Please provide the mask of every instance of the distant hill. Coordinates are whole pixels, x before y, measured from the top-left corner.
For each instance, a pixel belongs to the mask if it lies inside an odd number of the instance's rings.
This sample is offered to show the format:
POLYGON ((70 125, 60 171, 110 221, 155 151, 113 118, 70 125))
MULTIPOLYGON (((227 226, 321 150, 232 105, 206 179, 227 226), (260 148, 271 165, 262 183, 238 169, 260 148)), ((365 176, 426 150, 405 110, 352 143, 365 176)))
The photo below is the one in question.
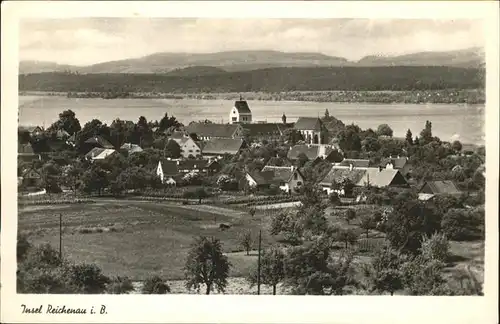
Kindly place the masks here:
POLYGON ((148 74, 125 74, 121 73, 99 74, 53 73, 44 73, 24 75, 19 75, 19 91, 85 92, 153 92, 161 93, 228 92, 241 92, 260 91, 264 92, 342 90, 365 91, 396 90, 476 89, 482 89, 485 85, 485 69, 442 67, 408 67, 396 66, 394 67, 328 67, 300 68, 275 68, 236 72, 230 72, 207 75, 189 75, 198 68, 177 71, 182 75, 148 74))
POLYGON ((47 72, 61 72, 68 71, 82 73, 136 73, 140 74, 153 73, 168 73, 175 70, 190 68, 184 72, 190 75, 198 71, 204 75, 213 72, 220 74, 222 70, 230 72, 248 71, 252 70, 283 67, 329 67, 352 66, 442 66, 465 67, 480 67, 484 62, 484 50, 480 48, 472 48, 457 51, 441 52, 424 52, 405 55, 387 57, 383 56, 366 56, 357 62, 349 61, 345 58, 330 56, 319 53, 288 53, 276 51, 228 51, 224 52, 196 54, 190 53, 158 53, 139 58, 128 59, 95 64, 83 67, 57 64, 50 62, 20 61, 19 73, 23 74, 47 72))
POLYGON ((19 64, 19 74, 39 73, 48 72, 60 72, 73 71, 77 71, 80 67, 73 66, 69 65, 63 65, 52 62, 38 61, 21 61, 19 64))
POLYGON ((366 56, 357 62, 357 66, 442 66, 465 67, 471 67, 475 68, 484 65, 485 59, 485 53, 483 48, 470 48, 462 50, 442 52, 422 52, 397 56, 366 56))
POLYGON ((223 69, 209 66, 191 66, 193 67, 182 68, 173 70, 166 73, 165 75, 170 76, 186 77, 190 77, 210 75, 214 75, 226 73, 228 72, 224 70, 223 69))

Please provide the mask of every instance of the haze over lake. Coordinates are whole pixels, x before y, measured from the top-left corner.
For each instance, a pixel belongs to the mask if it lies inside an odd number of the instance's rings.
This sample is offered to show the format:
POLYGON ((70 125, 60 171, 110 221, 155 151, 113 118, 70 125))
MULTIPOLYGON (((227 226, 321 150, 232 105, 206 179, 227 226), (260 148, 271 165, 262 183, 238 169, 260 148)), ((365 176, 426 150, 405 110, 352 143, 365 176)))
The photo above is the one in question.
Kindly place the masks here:
MULTIPOLYGON (((288 101, 248 101, 253 114, 254 121, 281 122, 281 117, 284 112, 289 122, 294 122, 299 116, 323 116, 326 109, 334 116, 347 124, 354 123, 365 129, 370 127, 374 129, 382 123, 387 123, 394 131, 394 136, 404 137, 407 129, 411 129, 414 136, 418 135, 428 119, 432 122, 433 134, 446 141, 457 139, 464 143, 484 144, 485 105, 430 104, 385 104, 296 102, 288 101)), ((233 104, 232 100, 156 99, 89 99, 41 96, 19 96, 19 125, 37 125, 47 127, 58 119, 58 113, 70 109, 74 111, 82 126, 95 117, 108 125, 117 118, 136 122, 141 115, 150 120, 160 120, 166 112, 186 124, 192 121, 208 119, 220 123, 228 123, 228 114, 233 104)))

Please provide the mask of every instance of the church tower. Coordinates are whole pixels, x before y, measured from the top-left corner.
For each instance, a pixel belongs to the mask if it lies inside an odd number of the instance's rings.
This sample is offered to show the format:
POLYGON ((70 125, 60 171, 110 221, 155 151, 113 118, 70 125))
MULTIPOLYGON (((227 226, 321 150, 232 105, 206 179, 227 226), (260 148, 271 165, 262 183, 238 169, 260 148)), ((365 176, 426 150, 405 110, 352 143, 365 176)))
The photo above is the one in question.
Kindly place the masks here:
POLYGON ((284 124, 286 124, 286 117, 285 113, 283 113, 282 118, 283 125, 284 124))

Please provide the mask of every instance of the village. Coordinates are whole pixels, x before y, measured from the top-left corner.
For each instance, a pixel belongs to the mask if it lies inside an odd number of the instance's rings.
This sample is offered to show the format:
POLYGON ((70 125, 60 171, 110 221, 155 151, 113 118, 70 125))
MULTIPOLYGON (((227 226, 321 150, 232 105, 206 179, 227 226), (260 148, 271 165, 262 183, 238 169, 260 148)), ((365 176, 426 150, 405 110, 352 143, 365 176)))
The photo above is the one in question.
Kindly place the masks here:
MULTIPOLYGON (((163 222, 183 235, 181 241, 202 235, 211 237, 224 245, 223 251, 234 266, 229 275, 235 281, 247 276, 255 284, 255 260, 250 252, 256 250, 260 261, 262 240, 264 261, 278 246, 304 249, 318 238, 329 240, 328 248, 375 260, 395 247, 418 254, 422 246, 445 246, 444 257, 436 256, 442 262, 436 281, 416 289, 416 277, 404 286, 397 280, 387 288, 376 286, 376 291, 408 294, 477 294, 482 270, 480 246, 484 249, 484 188, 485 182, 484 147, 445 142, 432 135, 432 124, 429 120, 417 137, 408 130, 405 138, 395 138, 389 125, 384 124, 375 129, 362 130, 356 124, 346 125, 326 111, 323 117, 300 117, 290 123, 284 111, 281 124, 254 121, 249 103, 240 97, 228 110, 227 123, 216 123, 208 120, 192 122, 185 126, 167 113, 160 121, 147 121, 143 116, 136 122, 117 119, 109 126, 96 119, 81 126, 72 110, 63 111, 50 127, 19 127, 18 180, 18 203, 21 209, 19 221, 21 232, 28 232, 35 242, 55 244, 57 219, 51 216, 56 205, 60 211, 59 236, 71 234, 68 253, 75 256, 83 245, 90 244, 99 249, 108 249, 118 243, 123 231, 128 232, 130 242, 149 241, 152 249, 175 239, 161 232, 163 222), (133 232, 136 226, 154 230, 162 239, 133 232), (109 246, 91 241, 110 236, 115 237, 109 246), (420 223, 407 222, 406 217, 416 217, 420 223), (64 218, 75 224, 64 228, 64 218), (450 254, 463 261, 450 262, 450 254), (381 250, 388 242, 391 248, 381 250), (472 244, 470 249, 463 244, 472 244)), ((347 280, 334 290, 327 290, 331 283, 318 283, 318 287, 305 287, 298 280, 308 275, 304 269, 287 278, 262 279, 264 284, 272 285, 273 294, 294 293, 333 294, 370 293, 352 282, 366 282, 347 280)), ((116 274, 121 286, 124 276, 135 282, 151 280, 164 281, 157 276, 147 279, 153 271, 139 262, 126 266, 124 260, 110 261, 104 255, 93 261, 103 266, 103 271, 116 274)), ((186 246, 179 243, 170 243, 176 260, 160 272, 173 288, 182 277, 182 263, 188 252, 186 246)), ((153 251, 150 257, 155 257, 154 269, 167 261, 153 251)), ((417 259, 408 262, 404 253, 397 267, 425 261, 417 259)), ((149 257, 145 250, 131 250, 122 253, 134 255, 145 253, 142 258, 149 257)), ((236 290, 229 285, 229 293, 248 293, 247 288, 236 290)), ((83 258, 93 260, 92 254, 84 253, 83 258)), ((348 257, 349 269, 357 268, 348 257)), ((218 291, 224 293, 227 282, 218 291)), ((65 248, 59 243, 61 256, 65 248)), ((176 293, 185 293, 182 287, 178 289, 176 293)), ((214 287, 207 285, 207 294, 214 287)))

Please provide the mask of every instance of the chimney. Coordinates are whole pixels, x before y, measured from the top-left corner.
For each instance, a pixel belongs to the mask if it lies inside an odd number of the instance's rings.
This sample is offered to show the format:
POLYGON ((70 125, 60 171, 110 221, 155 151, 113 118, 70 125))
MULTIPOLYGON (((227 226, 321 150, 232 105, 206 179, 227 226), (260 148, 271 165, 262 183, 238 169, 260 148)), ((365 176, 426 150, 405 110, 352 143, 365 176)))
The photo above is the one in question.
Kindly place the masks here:
POLYGON ((349 170, 352 171, 353 169, 353 164, 351 164, 353 163, 349 164, 349 170))
POLYGON ((177 160, 176 163, 178 166, 180 161, 178 160, 177 160))

